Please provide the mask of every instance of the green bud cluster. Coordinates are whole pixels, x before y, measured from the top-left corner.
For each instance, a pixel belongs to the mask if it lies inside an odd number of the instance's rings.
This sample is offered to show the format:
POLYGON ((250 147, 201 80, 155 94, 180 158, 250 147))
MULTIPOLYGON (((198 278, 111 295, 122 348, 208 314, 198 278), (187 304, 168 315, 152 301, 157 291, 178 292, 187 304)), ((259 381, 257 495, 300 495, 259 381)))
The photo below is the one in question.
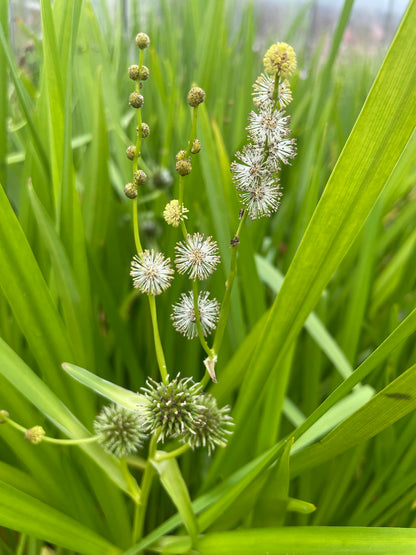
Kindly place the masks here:
POLYGON ((200 104, 204 102, 206 95, 205 91, 202 88, 198 87, 192 87, 189 92, 187 97, 187 101, 190 106, 192 107, 196 107, 200 104))
POLYGON ((142 107, 144 103, 144 98, 141 94, 136 91, 135 91, 130 94, 129 99, 129 104, 134 108, 138 109, 142 107))

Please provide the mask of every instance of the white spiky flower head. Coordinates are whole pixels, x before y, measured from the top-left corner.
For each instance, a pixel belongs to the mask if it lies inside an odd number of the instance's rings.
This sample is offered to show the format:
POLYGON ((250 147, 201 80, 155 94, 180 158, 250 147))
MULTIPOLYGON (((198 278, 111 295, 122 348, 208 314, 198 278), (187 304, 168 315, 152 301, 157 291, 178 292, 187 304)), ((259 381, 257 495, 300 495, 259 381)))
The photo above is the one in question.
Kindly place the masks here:
MULTIPOLYGON (((182 292, 181 299, 177 304, 173 305, 173 311, 171 317, 174 327, 178 332, 184 334, 188 339, 192 339, 198 335, 196 320, 193 291, 191 291, 186 294, 182 292)), ((215 328, 219 317, 219 302, 215 299, 209 299, 209 294, 206 290, 198 294, 198 311, 203 335, 206 336, 215 328)))
POLYGON ((282 195, 279 185, 261 182, 249 190, 241 193, 240 197, 247 210, 248 214, 253 220, 261 217, 268 216, 277 211, 280 205, 280 198, 282 195))
MULTIPOLYGON (((275 78, 273 78, 267 74, 262 73, 253 85, 254 92, 252 93, 254 104, 259 108, 274 107, 273 95, 275 86, 275 78)), ((286 79, 278 84, 278 89, 277 100, 280 108, 287 106, 292 100, 292 94, 288 80, 286 79)))
POLYGON ((294 158, 297 154, 296 149, 296 139, 286 138, 273 142, 271 142, 269 146, 269 157, 271 160, 275 160, 278 165, 279 161, 287 165, 290 165, 290 160, 294 158))
POLYGON ((289 126, 290 120, 290 116, 284 116, 284 111, 280 110, 276 112, 271 106, 263 107, 258 114, 252 111, 249 115, 249 124, 247 129, 251 138, 257 145, 262 146, 266 144, 266 139, 268 143, 276 142, 287 136, 290 132, 289 126))
POLYGON ((274 168, 271 168, 263 148, 260 148, 256 145, 249 144, 243 147, 242 152, 236 152, 235 156, 238 159, 232 163, 230 168, 233 175, 232 177, 237 189, 243 191, 248 190, 264 179, 270 179, 270 174, 274 172, 274 168))
POLYGON ((133 284, 135 288, 139 289, 142 293, 150 295, 158 295, 168 288, 173 277, 174 272, 170 264, 170 259, 165 257, 161 252, 157 253, 153 250, 146 250, 133 257, 130 274, 133 278, 133 284))
POLYGON ((179 273, 183 274, 187 273, 191 279, 197 279, 202 280, 208 278, 215 270, 217 265, 220 261, 218 246, 216 241, 209 236, 205 240, 203 234, 195 233, 192 235, 187 235, 185 242, 178 242, 175 248, 177 255, 175 259, 175 263, 179 273))

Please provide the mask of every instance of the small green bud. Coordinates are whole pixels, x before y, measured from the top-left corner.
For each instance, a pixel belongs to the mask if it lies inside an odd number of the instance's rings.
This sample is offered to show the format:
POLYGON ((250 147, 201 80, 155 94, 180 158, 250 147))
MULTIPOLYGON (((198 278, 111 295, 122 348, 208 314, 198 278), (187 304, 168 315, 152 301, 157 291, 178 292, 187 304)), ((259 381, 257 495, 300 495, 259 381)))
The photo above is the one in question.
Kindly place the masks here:
POLYGON ((149 69, 145 66, 144 65, 140 67, 138 71, 138 78, 142 81, 144 81, 148 79, 150 74, 149 69))
POLYGON ((184 150, 180 150, 176 155, 176 161, 183 160, 186 158, 186 151, 184 150))
POLYGON ((143 106, 144 100, 143 96, 139 93, 135 91, 130 94, 129 99, 129 104, 133 107, 137 109, 141 108, 143 106))
POLYGON ((150 44, 150 39, 148 35, 144 33, 141 32, 136 35, 136 40, 135 38, 136 45, 138 48, 143 49, 147 48, 150 44))
POLYGON ((26 440, 30 442, 30 443, 37 444, 41 443, 45 435, 45 433, 44 429, 40 426, 34 426, 33 428, 27 429, 24 436, 26 440))
POLYGON ((134 183, 136 186, 140 186, 144 184, 146 182, 147 178, 147 177, 146 173, 142 170, 138 170, 134 172, 134 183))
POLYGON ((146 123, 142 123, 141 126, 141 137, 144 138, 148 137, 150 133, 150 129, 148 124, 146 123))
POLYGON ((138 194, 137 188, 136 187, 133 183, 129 183, 125 185, 124 192, 127 198, 132 199, 136 198, 138 194))
POLYGON ((176 170, 181 176, 185 176, 190 174, 192 170, 192 166, 190 160, 188 159, 184 159, 182 160, 178 160, 176 163, 176 170))
POLYGON ((2 409, 1 411, 0 409, 0 424, 7 422, 1 418, 2 413, 7 419, 10 416, 7 410, 2 409))
POLYGON ((130 145, 126 150, 126 155, 129 160, 133 160, 135 155, 136 149, 135 145, 130 145))
POLYGON ((194 154, 196 154, 200 152, 201 148, 201 144, 199 140, 197 139, 196 138, 193 142, 191 149, 191 153, 194 154))
POLYGON ((139 66, 137 65, 131 65, 128 69, 128 74, 130 79, 135 80, 137 80, 139 77, 139 66))
POLYGON ((190 106, 195 107, 196 107, 203 102, 204 102, 206 94, 204 90, 202 88, 198 87, 192 87, 188 94, 187 101, 190 106))

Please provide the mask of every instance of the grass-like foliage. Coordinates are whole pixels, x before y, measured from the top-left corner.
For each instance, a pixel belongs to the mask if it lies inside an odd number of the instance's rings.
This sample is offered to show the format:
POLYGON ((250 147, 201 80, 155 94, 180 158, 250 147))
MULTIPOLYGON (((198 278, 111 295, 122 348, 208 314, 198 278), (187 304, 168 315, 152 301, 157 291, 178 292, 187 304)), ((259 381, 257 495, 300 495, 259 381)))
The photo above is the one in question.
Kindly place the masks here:
POLYGON ((416 263, 416 135, 416 0, 411 0, 384 60, 342 60, 337 56, 353 3, 346 0, 326 58, 295 38, 297 29, 304 24, 302 12, 284 37, 264 38, 260 51, 255 51, 256 25, 252 6, 223 0, 154 3, 144 14, 140 2, 129 2, 130 18, 112 20, 105 2, 41 0, 41 37, 20 25, 31 41, 20 61, 11 48, 7 1, 0 8, 0 553, 104 554, 166 553, 258 555, 262 554, 415 553, 416 446, 414 441, 416 397, 416 263), (294 38, 296 54, 284 41, 294 38))

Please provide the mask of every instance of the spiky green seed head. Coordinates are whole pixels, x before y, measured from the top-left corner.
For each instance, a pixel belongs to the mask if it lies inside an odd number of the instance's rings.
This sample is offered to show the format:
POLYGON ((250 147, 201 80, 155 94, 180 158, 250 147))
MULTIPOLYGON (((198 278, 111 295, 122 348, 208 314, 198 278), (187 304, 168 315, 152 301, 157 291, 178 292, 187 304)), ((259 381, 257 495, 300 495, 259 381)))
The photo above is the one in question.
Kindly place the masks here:
POLYGON ((192 87, 189 92, 187 97, 187 101, 190 106, 192 107, 196 107, 203 102, 204 102, 206 95, 205 91, 202 88, 198 87, 192 87))
POLYGON ((220 409, 215 398, 209 394, 205 393, 198 396, 196 400, 198 408, 198 414, 195 420, 196 425, 190 430, 186 431, 183 437, 183 441, 189 444, 192 449, 200 447, 207 447, 209 454, 217 446, 224 447, 227 445, 228 437, 232 432, 233 420, 229 415, 230 407, 226 406, 220 409))
POLYGON ((33 428, 27 429, 24 435, 25 439, 31 443, 33 444, 37 444, 41 443, 45 436, 45 430, 40 426, 34 426, 33 428))
POLYGON ((135 145, 131 145, 127 147, 126 151, 126 155, 129 160, 133 160, 135 156, 136 150, 136 149, 135 145))
POLYGON ((114 404, 109 406, 104 406, 101 412, 96 418, 94 422, 94 429, 96 434, 100 436, 100 442, 106 451, 112 453, 118 458, 132 454, 142 447, 146 435, 144 431, 142 418, 139 413, 114 404))
POLYGON ((146 173, 142 170, 138 170, 134 172, 134 183, 137 187, 142 185, 147 181, 147 177, 146 173))
POLYGON ((150 40, 149 36, 145 33, 141 32, 136 35, 136 40, 135 38, 136 45, 139 49, 143 49, 147 48, 150 44, 150 40))
POLYGON ((151 433, 155 432, 159 429, 159 435, 158 440, 165 441, 165 439, 180 437, 194 429, 198 415, 198 407, 195 401, 198 396, 198 392, 200 388, 200 384, 194 384, 191 378, 187 378, 179 379, 179 375, 167 383, 158 383, 149 377, 146 383, 146 387, 142 388, 142 392, 149 402, 143 409, 143 414, 146 425, 146 430, 151 433))
POLYGON ((129 96, 129 103, 133 108, 140 109, 143 105, 144 103, 144 99, 142 95, 136 91, 133 91, 129 96))
POLYGON ((138 77, 141 80, 139 81, 144 81, 148 79, 150 74, 148 67, 147 67, 143 65, 139 68, 138 77))
POLYGON ((192 154, 196 154, 200 152, 201 148, 201 144, 199 140, 197 139, 195 139, 192 144, 191 151, 192 154))
POLYGON ((133 80, 137 80, 139 77, 139 66, 137 65, 131 65, 130 67, 129 65, 128 72, 129 78, 133 80))
POLYGON ((137 188, 133 183, 129 183, 125 185, 124 192, 127 198, 132 199, 136 198, 138 194, 137 188))
POLYGON ((191 173, 192 169, 192 165, 190 159, 184 159, 182 160, 178 160, 176 163, 176 170, 179 175, 184 176, 188 175, 191 173))

